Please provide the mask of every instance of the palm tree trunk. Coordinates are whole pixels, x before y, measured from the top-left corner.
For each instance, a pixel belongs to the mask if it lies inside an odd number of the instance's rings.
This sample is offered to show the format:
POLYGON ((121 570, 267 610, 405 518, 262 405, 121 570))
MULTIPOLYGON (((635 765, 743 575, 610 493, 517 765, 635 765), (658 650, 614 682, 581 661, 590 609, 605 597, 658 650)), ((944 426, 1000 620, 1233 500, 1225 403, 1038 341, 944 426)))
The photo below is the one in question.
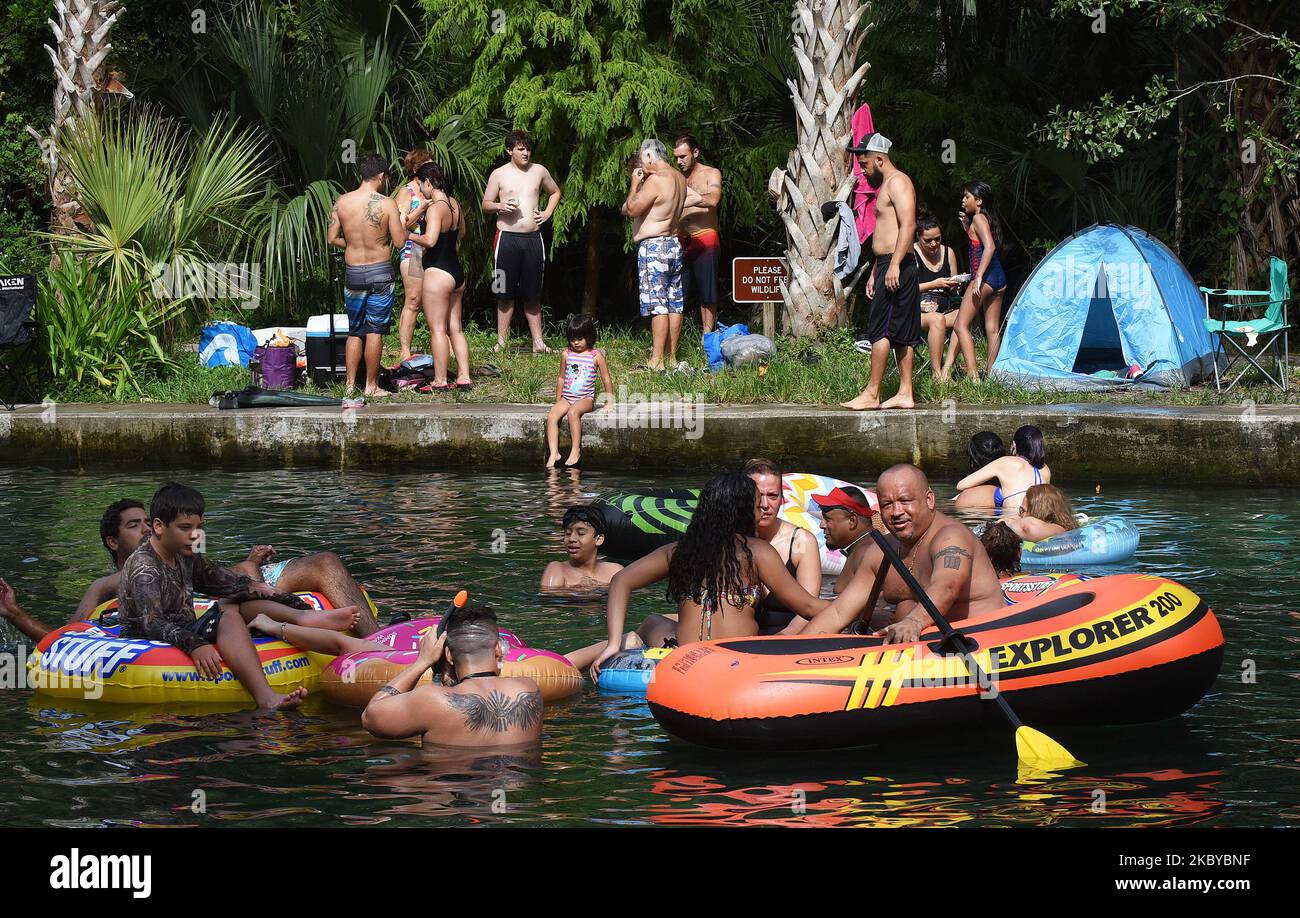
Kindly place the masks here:
POLYGON ((858 51, 869 27, 858 28, 868 5, 862 0, 796 0, 793 49, 799 72, 797 83, 788 81, 795 109, 797 146, 791 153, 785 170, 775 169, 769 184, 786 229, 789 281, 784 291, 783 330, 799 336, 814 335, 822 328, 840 325, 845 319, 845 303, 848 291, 833 274, 837 220, 823 220, 820 205, 831 200, 844 200, 855 182, 850 157, 845 151, 851 139, 851 120, 857 89, 870 66, 865 62, 855 69, 858 51))
MULTIPOLYGON (((96 91, 106 88, 105 61, 112 47, 108 40, 109 31, 125 10, 119 0, 55 0, 56 20, 49 20, 57 48, 45 46, 53 64, 55 81, 52 122, 49 136, 44 138, 29 128, 42 145, 50 172, 50 191, 53 208, 53 227, 58 232, 76 232, 78 225, 90 225, 89 215, 77 200, 68 171, 58 160, 56 142, 62 132, 91 111, 96 91)), ((119 92, 130 95, 113 80, 119 92)))

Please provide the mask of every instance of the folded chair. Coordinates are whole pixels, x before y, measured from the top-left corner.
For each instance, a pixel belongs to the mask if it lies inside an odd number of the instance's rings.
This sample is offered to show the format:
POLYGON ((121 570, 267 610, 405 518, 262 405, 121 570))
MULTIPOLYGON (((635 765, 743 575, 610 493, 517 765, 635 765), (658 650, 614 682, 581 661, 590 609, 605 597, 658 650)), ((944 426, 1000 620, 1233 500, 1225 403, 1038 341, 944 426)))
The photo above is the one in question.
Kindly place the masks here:
POLYGON ((18 276, 0 276, 0 405, 11 411, 15 409, 15 404, 25 394, 31 395, 28 378, 28 366, 34 350, 36 323, 31 319, 36 300, 36 279, 34 275, 18 276))
POLYGON ((1274 256, 1270 261, 1270 289, 1266 291, 1200 288, 1206 303, 1205 327, 1214 342, 1215 381, 1218 391, 1228 391, 1253 367, 1284 393, 1288 391, 1289 360, 1286 306, 1289 296, 1287 263, 1274 256), (1245 297, 1268 297, 1263 299, 1223 303, 1224 308, 1234 310, 1264 307, 1264 316, 1254 319, 1214 319, 1210 317, 1210 297, 1238 299, 1245 297), (1259 361, 1270 350, 1274 351, 1276 377, 1265 370, 1259 361), (1234 366, 1243 359, 1248 363, 1224 389, 1222 383, 1234 366), (1228 360, 1220 371, 1219 358, 1220 349, 1228 360))

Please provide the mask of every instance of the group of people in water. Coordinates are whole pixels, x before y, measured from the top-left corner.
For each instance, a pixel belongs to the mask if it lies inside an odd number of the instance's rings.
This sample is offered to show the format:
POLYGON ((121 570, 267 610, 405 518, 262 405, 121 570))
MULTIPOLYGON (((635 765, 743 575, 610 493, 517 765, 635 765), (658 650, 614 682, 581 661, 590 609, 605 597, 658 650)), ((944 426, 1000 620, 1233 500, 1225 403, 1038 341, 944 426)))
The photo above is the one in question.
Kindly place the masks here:
MULTIPOLYGON (((851 484, 816 497, 827 547, 841 550, 847 558, 828 598, 822 598, 821 554, 813 534, 780 518, 784 475, 777 463, 759 458, 707 482, 683 537, 624 567, 599 557, 605 534, 603 516, 588 506, 569 507, 562 520, 566 559, 546 566, 540 588, 580 592, 608 588, 606 638, 565 654, 573 665, 597 678, 603 664, 622 650, 762 634, 873 633, 895 644, 915 641, 932 620, 871 535, 875 531, 889 541, 940 612, 953 622, 1000 609, 1005 602, 998 579, 1017 572, 1021 540, 1046 538, 1076 525, 1067 497, 1051 484, 1042 433, 1028 424, 1015 432, 1009 453, 992 432, 979 432, 970 440, 971 473, 958 483, 957 508, 999 508, 1001 517, 978 537, 960 520, 940 510, 924 471, 908 462, 889 467, 877 478, 874 510, 866 493, 851 484), (625 630, 630 594, 662 582, 672 611, 648 616, 635 630, 625 630)), ((219 565, 200 552, 205 503, 199 491, 170 482, 155 492, 148 508, 133 499, 116 501, 103 514, 99 536, 116 569, 91 583, 71 620, 86 620, 115 598, 122 637, 167 642, 188 654, 201 674, 215 678, 226 665, 262 709, 293 707, 303 700, 302 689, 282 696, 267 684, 251 634, 267 634, 304 649, 329 654, 392 649, 367 638, 380 627, 368 598, 337 555, 328 552, 276 562, 272 546, 254 546, 246 559, 232 566, 219 565), (302 590, 323 593, 333 609, 317 611, 295 594, 302 590), (218 601, 200 617, 194 611, 195 590, 218 601)), ((473 603, 447 614, 442 631, 429 630, 412 667, 375 693, 362 721, 376 736, 419 736, 446 745, 495 745, 536 738, 541 728, 541 695, 530 679, 501 677, 497 619, 492 609, 473 603), (444 673, 435 684, 420 681, 431 668, 444 673)), ((51 631, 23 611, 11 586, 0 579, 0 614, 34 642, 51 631)))

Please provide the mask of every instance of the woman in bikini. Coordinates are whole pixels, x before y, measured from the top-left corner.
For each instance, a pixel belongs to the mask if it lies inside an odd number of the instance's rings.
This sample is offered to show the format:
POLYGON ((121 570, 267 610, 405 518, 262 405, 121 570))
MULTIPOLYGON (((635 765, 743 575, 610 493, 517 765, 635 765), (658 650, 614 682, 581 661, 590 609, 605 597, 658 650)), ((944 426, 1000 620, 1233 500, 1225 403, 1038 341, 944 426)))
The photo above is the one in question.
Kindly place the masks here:
POLYGON ((465 232, 464 216, 458 201, 451 196, 451 183, 444 171, 435 162, 429 162, 418 169, 417 176, 422 192, 429 201, 423 234, 411 234, 410 239, 425 247, 422 259, 423 273, 423 307, 430 329, 432 354, 434 361, 434 379, 418 391, 445 391, 449 389, 471 389, 469 347, 462 328, 461 315, 466 276, 458 258, 458 242, 465 232), (450 353, 454 353, 457 364, 457 380, 449 386, 447 378, 450 353))
POLYGON ((1043 436, 1039 428, 1025 424, 1014 433, 1012 454, 995 460, 968 475, 956 484, 959 493, 992 482, 997 482, 993 496, 994 505, 1000 509, 1003 516, 1018 516, 1026 491, 1032 486, 1050 482, 1052 472, 1046 463, 1043 436))
MULTIPOLYGON (((404 289, 404 303, 398 326, 399 340, 399 364, 412 357, 412 339, 422 298, 424 270, 422 264, 423 247, 408 237, 400 253, 400 273, 404 289)), ((414 149, 403 158, 403 165, 409 179, 397 195, 396 202, 408 233, 424 233, 424 218, 430 202, 422 193, 415 173, 433 158, 426 149, 414 149)))
MULTIPOLYGON (((976 181, 965 185, 959 215, 970 244, 969 270, 972 276, 957 314, 954 337, 960 348, 966 373, 975 383, 980 380, 972 328, 978 314, 982 311, 987 347, 987 370, 992 370, 1000 345, 1000 323, 1003 297, 1008 282, 999 255, 1002 244, 1002 226, 992 202, 993 190, 986 182, 976 181)), ((956 354, 955 349, 950 346, 939 379, 946 382, 950 377, 956 354)))
POLYGON ((704 488, 692 520, 680 541, 660 548, 625 568, 612 580, 607 605, 608 640, 567 655, 577 668, 590 667, 593 680, 598 678, 600 665, 622 649, 755 635, 760 631, 754 615, 765 588, 800 617, 810 619, 830 604, 807 593, 791 575, 775 549, 756 535, 759 495, 752 479, 739 472, 716 476, 704 488), (634 635, 623 632, 631 592, 666 580, 668 600, 676 604, 676 614, 648 616, 634 635))
MULTIPOLYGON (((786 569, 809 595, 819 596, 822 585, 821 558, 816 539, 811 532, 780 518, 779 514, 784 501, 782 470, 772 461, 760 457, 748 461, 741 472, 755 482, 759 501, 755 535, 770 544, 785 561, 786 569)), ((755 610, 755 618, 761 634, 796 633, 805 621, 789 608, 771 590, 766 590, 755 610)))

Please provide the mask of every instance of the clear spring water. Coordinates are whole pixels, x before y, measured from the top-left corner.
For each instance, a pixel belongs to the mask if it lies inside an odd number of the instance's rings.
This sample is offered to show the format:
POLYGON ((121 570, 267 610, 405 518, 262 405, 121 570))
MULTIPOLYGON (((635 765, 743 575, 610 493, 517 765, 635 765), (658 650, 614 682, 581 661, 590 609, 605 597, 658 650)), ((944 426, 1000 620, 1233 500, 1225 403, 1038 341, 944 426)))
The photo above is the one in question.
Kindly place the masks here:
MULTIPOLYGON (((1226 660, 1214 691, 1188 715, 1159 725, 1051 732, 1089 765, 1042 784, 1018 784, 1010 731, 955 743, 944 737, 842 752, 746 755, 705 750, 671 739, 658 728, 643 701, 593 692, 547 708, 543 748, 537 757, 425 752, 417 744, 374 740, 360 728, 356 711, 333 707, 318 695, 293 714, 186 712, 55 701, 21 690, 0 690, 0 825, 632 825, 1289 825, 1300 819, 1297 790, 1300 614, 1300 491, 1115 485, 1104 493, 1060 474, 1083 512, 1125 514, 1141 528, 1137 559, 1119 568, 1170 575, 1209 599, 1227 634, 1226 660), (206 813, 192 812, 197 790, 206 798, 206 813), (1243 665, 1254 664, 1256 682, 1242 682, 1243 665)), ((564 507, 604 491, 646 484, 631 476, 590 472, 580 474, 345 471, 299 469, 171 472, 207 495, 209 552, 236 561, 253 543, 270 542, 285 556, 326 549, 339 551, 384 613, 436 609, 463 586, 496 607, 504 623, 534 646, 565 651, 603 636, 603 602, 543 597, 536 590, 543 563, 560 556, 558 522, 564 507)), ((118 496, 148 497, 164 476, 0 468, 0 570, 30 614, 60 624, 108 559, 96 537, 99 514, 118 496)), ((634 596, 631 620, 665 605, 659 592, 634 596)), ((699 485, 701 476, 656 478, 656 485, 699 485)), ((0 623, 0 644, 13 651, 14 634, 0 623)))

